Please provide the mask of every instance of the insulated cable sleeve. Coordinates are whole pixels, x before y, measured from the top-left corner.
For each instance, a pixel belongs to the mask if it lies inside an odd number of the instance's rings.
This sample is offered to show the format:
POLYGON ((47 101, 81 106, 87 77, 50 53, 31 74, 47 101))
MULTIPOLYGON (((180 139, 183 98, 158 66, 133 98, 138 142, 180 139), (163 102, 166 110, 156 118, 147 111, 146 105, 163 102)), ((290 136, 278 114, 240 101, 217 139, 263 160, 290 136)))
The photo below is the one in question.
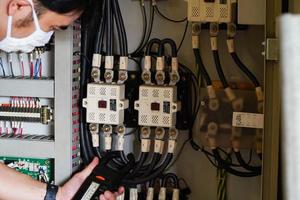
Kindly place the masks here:
POLYGON ((115 0, 116 11, 117 11, 121 26, 122 36, 123 36, 124 46, 125 56, 128 56, 128 43, 126 31, 123 18, 122 15, 120 7, 119 2, 118 0, 115 0))
POLYGON ((161 43, 161 40, 157 38, 154 38, 150 40, 146 47, 145 54, 146 56, 150 56, 151 54, 151 50, 153 46, 153 45, 157 44, 159 47, 161 43))
POLYGON ((132 173, 128 174, 129 175, 125 177, 128 178, 133 178, 139 171, 143 165, 145 161, 146 161, 149 154, 150 153, 146 153, 145 152, 141 153, 141 155, 139 161, 137 162, 135 167, 133 168, 132 173))
POLYGON ((245 160, 243 159, 241 154, 239 150, 238 152, 235 152, 235 157, 236 155, 237 160, 241 166, 247 170, 255 172, 261 174, 262 168, 261 166, 251 166, 245 162, 245 160))
POLYGON ((214 149, 212 150, 214 157, 215 157, 217 161, 219 166, 226 170, 228 172, 236 176, 243 177, 252 177, 259 176, 260 174, 253 172, 241 172, 234 169, 229 166, 228 165, 221 157, 218 151, 218 149, 214 149))
POLYGON ((213 50, 213 56, 215 64, 216 69, 218 73, 218 75, 222 83, 224 89, 229 87, 229 85, 224 74, 221 64, 219 56, 219 54, 218 50, 213 50))
POLYGON ((240 69, 240 70, 244 72, 248 78, 252 81, 255 86, 256 87, 260 87, 260 84, 258 80, 254 74, 245 66, 236 53, 237 52, 234 52, 230 53, 230 54, 232 58, 236 64, 240 69))
POLYGON ((173 41, 175 40, 169 39, 163 39, 161 42, 158 52, 158 57, 162 57, 164 52, 164 46, 165 44, 169 44, 171 47, 171 51, 173 59, 175 57, 177 57, 177 46, 175 42, 173 41))
POLYGON ((102 12, 99 28, 97 34, 95 45, 95 53, 101 53, 101 47, 105 31, 105 22, 106 18, 105 17, 106 1, 103 1, 102 4, 102 9, 101 13, 102 12))
POLYGON ((124 34, 122 29, 121 24, 119 13, 117 11, 116 4, 116 0, 113 0, 112 3, 113 8, 113 12, 116 24, 118 36, 119 45, 120 49, 120 56, 126 56, 125 51, 125 43, 123 34, 124 34))
POLYGON ((157 168, 154 169, 148 177, 141 178, 137 179, 132 179, 134 180, 127 179, 123 180, 123 184, 138 184, 147 182, 154 179, 155 178, 161 174, 166 168, 172 160, 173 156, 173 154, 169 152, 164 163, 157 168))
POLYGON ((106 50, 107 56, 113 56, 113 21, 112 8, 112 4, 111 6, 112 1, 110 0, 106 0, 106 18, 107 16, 106 23, 106 50))
POLYGON ((212 85, 212 82, 210 77, 207 71, 204 66, 200 53, 200 50, 198 49, 193 49, 194 54, 196 59, 196 62, 199 67, 200 71, 201 72, 203 77, 206 82, 207 86, 212 85))
POLYGON ((148 25, 147 16, 146 12, 145 5, 141 4, 141 8, 143 17, 143 33, 142 38, 138 46, 134 52, 129 54, 133 54, 137 52, 135 51, 139 49, 144 45, 146 37, 148 25))

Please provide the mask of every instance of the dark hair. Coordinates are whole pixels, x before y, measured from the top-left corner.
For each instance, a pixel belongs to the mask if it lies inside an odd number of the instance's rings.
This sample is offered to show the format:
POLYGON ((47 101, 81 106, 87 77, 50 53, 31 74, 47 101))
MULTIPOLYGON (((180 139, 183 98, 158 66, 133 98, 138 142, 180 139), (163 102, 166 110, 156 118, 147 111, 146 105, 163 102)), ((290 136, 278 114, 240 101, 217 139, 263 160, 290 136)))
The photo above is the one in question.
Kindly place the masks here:
POLYGON ((52 11, 60 14, 64 14, 69 13, 75 11, 82 11, 86 9, 87 8, 90 1, 88 0, 35 0, 35 6, 39 9, 44 9, 40 7, 43 7, 52 11))

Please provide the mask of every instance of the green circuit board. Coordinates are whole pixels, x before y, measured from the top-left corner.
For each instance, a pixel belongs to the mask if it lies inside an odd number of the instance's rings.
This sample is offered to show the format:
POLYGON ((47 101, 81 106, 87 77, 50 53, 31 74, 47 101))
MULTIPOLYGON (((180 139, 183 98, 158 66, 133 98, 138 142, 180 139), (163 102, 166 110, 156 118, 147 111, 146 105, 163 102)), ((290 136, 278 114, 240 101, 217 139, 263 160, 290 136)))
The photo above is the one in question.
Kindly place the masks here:
POLYGON ((33 179, 47 183, 53 183, 54 179, 54 163, 53 159, 41 159, 25 158, 5 157, 0 157, 0 163, 2 163, 9 167, 14 169, 21 173, 25 174, 32 177, 33 179))

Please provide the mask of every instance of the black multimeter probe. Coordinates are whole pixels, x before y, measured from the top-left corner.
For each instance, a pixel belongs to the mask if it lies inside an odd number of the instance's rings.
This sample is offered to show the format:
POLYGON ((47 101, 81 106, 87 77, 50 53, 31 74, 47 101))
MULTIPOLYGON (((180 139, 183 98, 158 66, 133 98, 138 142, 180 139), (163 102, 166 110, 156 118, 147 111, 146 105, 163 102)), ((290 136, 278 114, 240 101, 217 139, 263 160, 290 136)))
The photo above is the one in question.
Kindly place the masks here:
POLYGON ((121 184, 122 180, 129 171, 133 168, 135 164, 135 160, 133 155, 129 154, 127 157, 129 162, 124 167, 117 171, 113 170, 108 166, 109 162, 120 155, 114 152, 111 152, 106 155, 95 168, 91 174, 84 182, 72 200, 98 200, 100 195, 104 193, 106 190, 113 191, 111 192, 117 191, 121 184))

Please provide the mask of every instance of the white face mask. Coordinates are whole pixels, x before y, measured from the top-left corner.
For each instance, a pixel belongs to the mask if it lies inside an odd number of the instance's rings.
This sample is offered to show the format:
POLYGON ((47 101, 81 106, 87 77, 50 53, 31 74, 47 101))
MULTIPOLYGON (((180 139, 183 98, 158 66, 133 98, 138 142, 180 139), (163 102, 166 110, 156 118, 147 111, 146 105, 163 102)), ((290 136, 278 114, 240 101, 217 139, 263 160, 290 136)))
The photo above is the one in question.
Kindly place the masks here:
POLYGON ((22 38, 14 38, 10 35, 12 34, 13 18, 12 16, 8 16, 7 31, 6 38, 5 38, 1 41, 0 42, 0 49, 4 51, 9 53, 12 52, 22 52, 27 53, 32 51, 36 47, 44 46, 48 43, 51 38, 53 31, 49 32, 44 32, 40 27, 37 15, 34 9, 33 5, 32 0, 28 0, 32 6, 34 23, 35 23, 35 31, 30 35, 26 37, 22 38))

